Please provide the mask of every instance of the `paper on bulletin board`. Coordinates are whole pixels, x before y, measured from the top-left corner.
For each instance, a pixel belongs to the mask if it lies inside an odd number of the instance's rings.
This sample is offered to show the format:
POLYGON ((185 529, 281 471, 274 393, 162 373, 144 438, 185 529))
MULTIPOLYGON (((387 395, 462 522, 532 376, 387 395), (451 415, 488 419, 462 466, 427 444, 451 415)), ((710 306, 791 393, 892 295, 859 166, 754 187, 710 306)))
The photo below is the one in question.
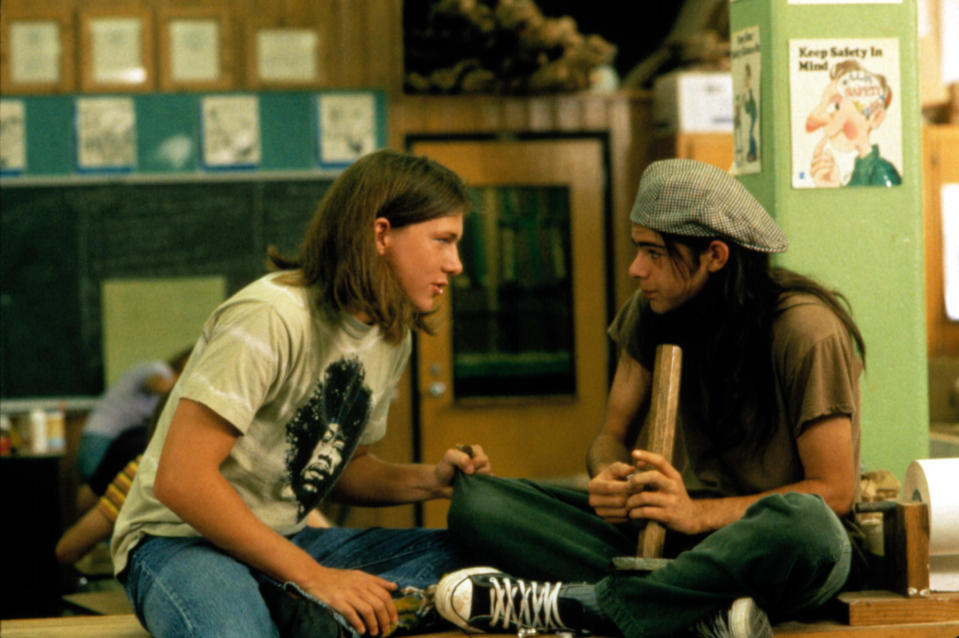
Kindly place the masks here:
POLYGON ((0 170, 4 173, 16 173, 25 169, 26 163, 25 122, 25 109, 23 100, 16 100, 2 99, 0 103, 0 170))
POLYGON ((944 281, 945 307, 947 316, 953 321, 959 321, 959 183, 944 184, 941 193, 944 281))
POLYGON ((731 33, 731 67, 733 87, 734 155, 734 174, 756 173, 761 171, 760 115, 761 111, 761 53, 760 28, 756 25, 731 33))
POLYGON ((251 167, 259 164, 261 157, 261 145, 258 98, 248 94, 234 96, 208 96, 203 98, 202 104, 203 158, 206 166, 215 168, 238 167, 251 167))
POLYGON ((321 165, 328 166, 346 165, 366 154, 375 150, 377 146, 377 112, 375 95, 369 91, 359 93, 324 93, 317 97, 318 152, 321 165))
POLYGON ((899 42, 897 38, 830 39, 798 39, 789 41, 792 172, 792 185, 796 188, 821 188, 851 186, 898 186, 902 180, 902 122, 899 42))
POLYGON ((94 98, 77 98, 76 104, 77 163, 80 170, 116 169, 132 169, 136 162, 136 126, 135 109, 133 99, 128 97, 98 97, 94 98))

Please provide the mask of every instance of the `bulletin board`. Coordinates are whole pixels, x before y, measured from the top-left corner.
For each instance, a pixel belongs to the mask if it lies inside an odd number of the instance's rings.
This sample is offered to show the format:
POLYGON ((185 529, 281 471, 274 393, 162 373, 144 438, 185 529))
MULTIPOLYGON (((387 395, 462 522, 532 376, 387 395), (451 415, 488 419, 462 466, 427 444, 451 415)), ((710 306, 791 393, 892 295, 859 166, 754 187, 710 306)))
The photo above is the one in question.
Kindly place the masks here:
POLYGON ((312 212, 334 178, 358 156, 387 144, 385 93, 376 90, 217 93, 154 93, 116 96, 38 95, 0 98, 0 171, 2 258, 2 324, 0 328, 0 398, 96 396, 103 390, 105 371, 101 289, 104 282, 138 279, 223 278, 227 296, 265 272, 266 247, 276 244, 286 255, 295 253, 312 212), (363 135, 356 138, 363 143, 331 146, 330 126, 342 127, 343 118, 321 117, 325 99, 337 104, 368 104, 367 109, 339 109, 363 135), (238 103, 247 106, 244 118, 220 118, 238 103), (329 149, 341 149, 330 162, 329 149))

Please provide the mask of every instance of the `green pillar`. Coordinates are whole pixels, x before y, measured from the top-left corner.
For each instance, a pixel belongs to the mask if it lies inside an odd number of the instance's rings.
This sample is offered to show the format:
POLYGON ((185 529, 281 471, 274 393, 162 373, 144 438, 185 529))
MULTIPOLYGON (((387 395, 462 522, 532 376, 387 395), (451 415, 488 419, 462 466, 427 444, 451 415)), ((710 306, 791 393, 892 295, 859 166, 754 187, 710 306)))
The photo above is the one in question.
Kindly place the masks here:
POLYGON ((777 263, 813 277, 847 295, 867 345, 867 368, 862 379, 862 460, 866 469, 888 469, 903 480, 908 463, 929 453, 922 217, 921 145, 916 0, 854 1, 844 0, 732 0, 730 8, 735 120, 735 171, 743 183, 773 214, 792 243, 777 263))

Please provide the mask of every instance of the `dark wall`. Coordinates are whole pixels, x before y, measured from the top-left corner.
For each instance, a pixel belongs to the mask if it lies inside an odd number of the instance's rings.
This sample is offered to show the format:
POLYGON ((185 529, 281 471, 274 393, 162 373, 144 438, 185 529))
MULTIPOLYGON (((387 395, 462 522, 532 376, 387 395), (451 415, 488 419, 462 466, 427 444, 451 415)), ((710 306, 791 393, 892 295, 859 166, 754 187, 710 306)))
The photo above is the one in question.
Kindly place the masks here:
POLYGON ((312 212, 331 182, 327 179, 260 180, 43 186, 5 186, 2 192, 2 254, 0 348, 1 355, 0 384, 3 398, 43 396, 89 396, 102 392, 101 283, 108 279, 224 275, 230 294, 264 272, 267 246, 276 244, 285 254, 295 253, 312 212))

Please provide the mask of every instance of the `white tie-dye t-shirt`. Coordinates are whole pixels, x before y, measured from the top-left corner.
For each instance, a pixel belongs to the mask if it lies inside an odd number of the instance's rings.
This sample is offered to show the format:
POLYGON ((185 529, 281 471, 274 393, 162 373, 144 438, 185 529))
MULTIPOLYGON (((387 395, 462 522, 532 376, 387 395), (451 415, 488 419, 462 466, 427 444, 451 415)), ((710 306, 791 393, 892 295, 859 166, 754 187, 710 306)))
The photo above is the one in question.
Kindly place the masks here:
POLYGON ((325 498, 357 447, 378 441, 385 435, 388 407, 410 355, 410 334, 399 344, 386 343, 381 330, 343 314, 333 321, 316 311, 309 289, 281 283, 276 272, 253 282, 219 306, 207 321, 183 374, 171 393, 117 521, 111 546, 116 574, 125 569, 127 554, 145 534, 164 536, 196 536, 196 531, 153 497, 153 487, 159 456, 177 403, 183 397, 202 403, 231 423, 241 434, 220 470, 259 519, 284 536, 303 528, 307 514, 325 498))

